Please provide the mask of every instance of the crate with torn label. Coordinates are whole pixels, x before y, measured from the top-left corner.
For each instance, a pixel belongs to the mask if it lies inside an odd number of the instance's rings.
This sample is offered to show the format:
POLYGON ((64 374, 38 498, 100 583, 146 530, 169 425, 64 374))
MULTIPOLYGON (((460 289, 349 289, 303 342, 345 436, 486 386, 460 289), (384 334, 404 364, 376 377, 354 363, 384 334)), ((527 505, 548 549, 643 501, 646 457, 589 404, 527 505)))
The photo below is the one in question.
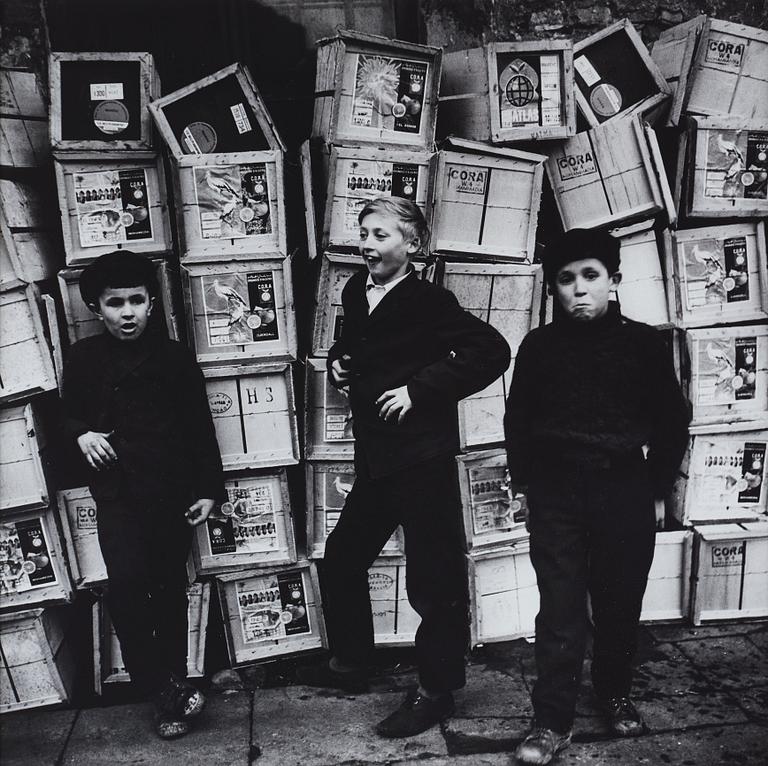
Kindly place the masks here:
POLYGON ((62 490, 57 493, 57 503, 60 522, 64 538, 71 575, 76 589, 85 589, 105 584, 107 580, 107 572, 98 539, 97 528, 97 507, 88 487, 80 487, 62 490))
POLYGON ((690 530, 657 531, 655 538, 654 558, 650 569, 643 599, 640 618, 641 622, 675 622, 687 620, 689 611, 692 534, 690 530))
POLYGON ((410 604, 406 588, 406 559, 386 559, 378 558, 368 571, 368 581, 373 621, 374 637, 374 644, 379 647, 394 646, 414 646, 415 635, 421 621, 421 617, 410 604))
POLYGON ((343 389, 338 389, 331 384, 326 369, 326 359, 307 358, 306 377, 305 431, 305 452, 308 460, 352 460, 354 453, 353 418, 348 394, 343 389))

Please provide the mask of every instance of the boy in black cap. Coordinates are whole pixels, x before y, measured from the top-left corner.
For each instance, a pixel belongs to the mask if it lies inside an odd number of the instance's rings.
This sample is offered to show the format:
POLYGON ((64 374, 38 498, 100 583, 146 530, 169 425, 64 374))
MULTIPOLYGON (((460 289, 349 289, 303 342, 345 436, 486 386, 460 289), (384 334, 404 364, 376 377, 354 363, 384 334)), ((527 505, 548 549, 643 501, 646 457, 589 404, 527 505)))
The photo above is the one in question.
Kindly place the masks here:
POLYGON ((653 555, 656 520, 655 505, 668 493, 687 444, 689 411, 662 340, 654 328, 622 317, 617 303, 609 300, 620 282, 618 242, 605 231, 568 231, 544 258, 545 277, 560 306, 555 322, 529 332, 518 350, 504 421, 509 470, 514 490, 528 493, 530 550, 540 595, 540 610, 536 620, 535 652, 538 675, 532 694, 535 720, 530 734, 516 750, 519 763, 545 764, 569 744, 587 636, 587 594, 591 599, 594 634, 591 672, 594 691, 616 736, 637 736, 643 732, 642 719, 630 699, 631 669, 643 596, 653 555))
POLYGON ((135 685, 155 700, 157 733, 165 739, 186 734, 190 718, 200 713, 205 702, 200 692, 186 682, 187 624, 186 567, 193 526, 205 522, 216 502, 226 498, 221 462, 202 374, 190 350, 147 327, 158 288, 153 262, 137 254, 123 250, 102 256, 84 270, 79 285, 84 302, 104 323, 105 333, 78 341, 70 350, 64 371, 63 430, 70 443, 75 443, 91 471, 89 485, 96 504, 99 542, 108 573, 108 606, 127 669, 135 685))

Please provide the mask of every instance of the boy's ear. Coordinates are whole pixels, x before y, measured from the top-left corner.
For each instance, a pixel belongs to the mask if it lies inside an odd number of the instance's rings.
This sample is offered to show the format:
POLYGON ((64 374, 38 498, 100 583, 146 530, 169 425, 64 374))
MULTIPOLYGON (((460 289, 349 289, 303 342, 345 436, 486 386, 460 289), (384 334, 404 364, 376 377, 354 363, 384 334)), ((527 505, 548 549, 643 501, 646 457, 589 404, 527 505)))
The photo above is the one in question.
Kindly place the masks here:
POLYGON ((412 255, 419 252, 421 248, 421 241, 417 238, 413 238, 408 244, 407 250, 408 254, 412 255))
POLYGON ((98 307, 98 303, 86 303, 88 309, 100 319, 104 319, 98 307))
POLYGON ((615 271, 610 277, 611 284, 609 289, 615 292, 622 280, 622 275, 620 271, 615 271))
POLYGON ((148 315, 150 315, 154 307, 155 299, 154 297, 150 297, 147 312, 148 315))

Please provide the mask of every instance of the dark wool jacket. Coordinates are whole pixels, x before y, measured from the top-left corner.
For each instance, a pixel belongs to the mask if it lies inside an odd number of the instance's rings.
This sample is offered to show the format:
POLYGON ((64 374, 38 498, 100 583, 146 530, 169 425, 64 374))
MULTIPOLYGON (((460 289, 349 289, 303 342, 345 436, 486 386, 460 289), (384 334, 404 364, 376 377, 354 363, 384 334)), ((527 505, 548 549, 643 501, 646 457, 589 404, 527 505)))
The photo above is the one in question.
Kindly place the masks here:
POLYGON ((454 295, 442 287, 420 280, 413 271, 389 291, 369 317, 366 290, 367 271, 360 272, 349 279, 342 293, 344 316, 342 335, 328 353, 328 370, 336 359, 347 353, 351 358, 352 376, 349 389, 354 428, 356 461, 364 460, 372 478, 378 478, 437 456, 458 453, 458 401, 488 386, 508 368, 510 361, 509 346, 497 330, 460 307, 454 295), (382 421, 376 401, 383 391, 407 385, 413 408, 400 423, 382 421))
POLYGON ((628 456, 647 443, 649 450, 647 458, 655 496, 661 498, 669 492, 687 445, 690 408, 683 395, 661 336, 653 327, 624 318, 612 301, 607 314, 593 322, 579 323, 565 317, 528 333, 518 351, 504 419, 510 477, 514 483, 526 484, 560 463, 594 463, 628 456))
POLYGON ((189 503, 201 498, 226 499, 221 460, 208 403, 203 376, 192 352, 181 344, 149 330, 134 342, 123 342, 106 333, 81 340, 71 347, 64 369, 63 404, 63 435, 71 444, 85 431, 115 432, 110 441, 119 459, 115 466, 99 471, 91 470, 90 487, 95 500, 125 498, 155 505, 160 502, 189 503))

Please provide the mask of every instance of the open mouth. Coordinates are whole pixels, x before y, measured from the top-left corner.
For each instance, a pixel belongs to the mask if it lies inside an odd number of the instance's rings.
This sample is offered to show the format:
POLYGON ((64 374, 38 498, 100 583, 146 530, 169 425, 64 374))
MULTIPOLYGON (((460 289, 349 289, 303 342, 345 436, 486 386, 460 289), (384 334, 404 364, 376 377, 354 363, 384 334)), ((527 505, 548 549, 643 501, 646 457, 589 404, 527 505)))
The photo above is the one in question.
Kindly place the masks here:
POLYGON ((136 328, 136 324, 132 323, 128 324, 125 324, 121 326, 121 330, 124 332, 128 333, 133 332, 136 328))

